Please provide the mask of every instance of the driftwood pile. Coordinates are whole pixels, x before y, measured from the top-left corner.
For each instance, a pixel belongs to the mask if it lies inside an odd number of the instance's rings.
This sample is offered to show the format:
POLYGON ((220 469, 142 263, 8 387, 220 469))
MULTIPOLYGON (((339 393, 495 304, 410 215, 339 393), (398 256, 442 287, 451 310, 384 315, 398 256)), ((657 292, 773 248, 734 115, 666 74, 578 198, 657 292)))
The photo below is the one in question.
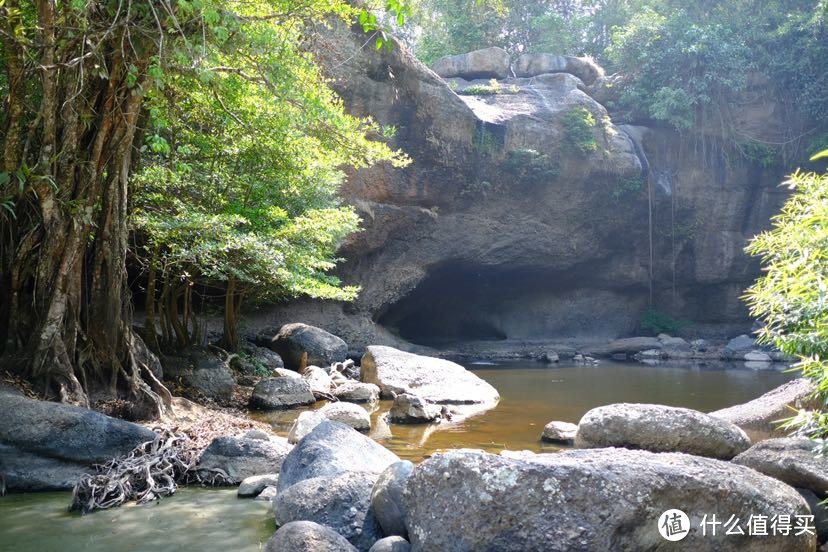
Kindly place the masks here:
POLYGON ((80 510, 84 513, 118 506, 130 500, 143 504, 174 493, 179 482, 186 483, 193 482, 211 484, 223 484, 228 480, 227 475, 219 470, 200 470, 195 467, 201 449, 185 433, 175 433, 168 429, 156 429, 158 436, 153 440, 141 444, 126 456, 114 459, 98 468, 99 473, 86 475, 77 482, 73 490, 70 510, 80 510))

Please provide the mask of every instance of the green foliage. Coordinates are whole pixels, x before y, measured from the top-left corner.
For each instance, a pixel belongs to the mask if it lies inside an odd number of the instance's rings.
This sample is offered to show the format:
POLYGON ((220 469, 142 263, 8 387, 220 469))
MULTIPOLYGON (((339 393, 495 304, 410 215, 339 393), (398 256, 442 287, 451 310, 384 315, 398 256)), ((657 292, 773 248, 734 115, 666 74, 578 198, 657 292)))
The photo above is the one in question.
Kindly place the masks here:
POLYGON ((624 176, 618 178, 611 192, 614 199, 618 200, 629 195, 639 192, 644 187, 644 178, 640 176, 624 176))
POLYGON ((753 65, 751 51, 744 43, 745 38, 738 27, 727 21, 697 19, 695 12, 684 10, 669 11, 666 15, 649 7, 633 17, 627 27, 616 29, 609 55, 615 64, 632 72, 633 80, 625 93, 624 100, 654 119, 664 121, 680 131, 693 127, 701 113, 719 106, 745 87, 746 73, 753 65))
POLYGON ((596 122, 595 118, 590 111, 583 107, 579 107, 570 110, 563 115, 562 119, 564 134, 564 146, 573 151, 583 154, 594 153, 597 149, 597 142, 594 133, 596 122))
POLYGON ((486 155, 492 155, 497 151, 498 145, 497 137, 483 124, 476 126, 473 141, 474 148, 480 153, 486 155))
POLYGON ((546 52, 574 55, 591 55, 601 60, 610 40, 612 27, 624 25, 643 3, 639 0, 536 0, 529 2, 521 0, 423 0, 412 18, 421 31, 413 46, 420 59, 429 64, 441 56, 462 53, 491 46, 502 47, 515 56, 527 52, 546 52))
POLYGON ((544 183, 554 180, 559 176, 560 170, 559 166, 549 158, 547 154, 542 154, 535 150, 526 148, 528 149, 520 149, 510 150, 507 155, 504 165, 509 172, 520 178, 531 182, 544 183))
MULTIPOLYGON (((759 341, 774 345, 782 351, 802 359, 798 366, 804 375, 815 383, 822 405, 828 404, 828 305, 828 174, 795 172, 785 184, 794 191, 774 220, 774 228, 755 237, 747 248, 748 253, 761 257, 765 273, 747 291, 745 296, 752 315, 762 318, 764 325, 759 334, 759 341)), ((828 438, 828 418, 822 413, 815 417, 806 414, 797 418, 794 423, 812 437, 828 438)))
POLYGON ((769 168, 775 166, 779 163, 777 149, 767 144, 755 141, 749 141, 737 144, 737 149, 744 158, 764 168, 769 168))
MULTIPOLYGON (((301 12, 286 10, 281 18, 266 17, 274 6, 267 3, 224 4, 230 10, 211 15, 213 37, 198 48, 198 56, 185 64, 168 65, 155 75, 154 86, 146 91, 147 129, 141 167, 134 176, 133 227, 138 236, 137 257, 157 275, 162 296, 168 293, 169 282, 184 282, 191 288, 225 289, 233 311, 241 300, 273 300, 303 295, 341 300, 354 299, 358 287, 344 286, 330 273, 337 261, 335 254, 341 239, 358 228, 358 218, 351 208, 340 206, 336 195, 343 177, 342 167, 360 168, 383 160, 402 167, 408 159, 369 137, 389 138, 393 133, 370 120, 350 117, 326 83, 310 55, 300 48, 312 22, 301 12)), ((350 18, 354 11, 343 4, 322 4, 312 8, 350 18)), ((360 24, 372 32, 382 30, 375 16, 360 12, 360 24)), ((400 4, 389 7, 401 18, 406 12, 400 4)), ((167 55, 174 59, 188 53, 171 51, 167 55)), ((235 313, 225 310, 232 323, 235 313)))
POLYGON ((487 85, 477 84, 475 85, 471 85, 457 91, 458 94, 463 95, 470 95, 481 96, 507 94, 515 94, 519 93, 519 88, 515 85, 505 88, 495 79, 491 79, 487 85))
POLYGON ((807 152, 809 156, 813 156, 828 149, 828 133, 824 133, 812 139, 809 143, 807 148, 807 152))
POLYGON ((419 12, 413 17, 423 31, 415 46, 419 58, 425 63, 430 64, 445 55, 462 53, 490 46, 500 45, 501 24, 506 11, 505 6, 501 0, 422 0, 419 12))
POLYGON ((659 310, 650 308, 641 317, 639 321, 639 327, 644 331, 650 332, 654 335, 665 333, 671 335, 675 335, 685 326, 685 322, 673 318, 659 310))
MULTIPOLYGON (((624 25, 616 28, 606 55, 613 68, 631 77, 623 96, 625 107, 681 130, 712 124, 731 145, 740 147, 746 138, 735 129, 739 124, 732 119, 732 113, 740 109, 752 87, 769 87, 783 103, 795 105, 802 115, 817 121, 824 120, 828 112, 828 75, 818 69, 828 57, 824 11, 813 1, 784 2, 780 1, 736 0, 725 3, 689 3, 672 0, 650 1, 624 25), (763 84, 765 76, 769 84, 763 84)), ((766 166, 770 161, 770 155, 756 155, 764 152, 748 151, 749 157, 766 166)))

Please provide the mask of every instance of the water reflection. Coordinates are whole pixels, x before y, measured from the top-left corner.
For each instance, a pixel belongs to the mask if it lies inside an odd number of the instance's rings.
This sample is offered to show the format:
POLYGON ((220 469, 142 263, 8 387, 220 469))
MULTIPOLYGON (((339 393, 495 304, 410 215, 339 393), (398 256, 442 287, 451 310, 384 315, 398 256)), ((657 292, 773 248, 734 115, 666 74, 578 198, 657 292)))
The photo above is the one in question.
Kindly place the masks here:
MULTIPOLYGON (((372 436, 401 457, 418 461, 436 451, 453 448, 479 448, 495 452, 508 448, 513 450, 552 451, 557 447, 541 443, 539 439, 544 425, 552 419, 577 423, 585 412, 594 407, 616 402, 644 402, 686 407, 704 411, 710 411, 748 401, 793 378, 793 374, 774 369, 760 370, 746 368, 744 363, 670 364, 650 365, 604 361, 597 365, 545 365, 534 362, 506 363, 492 366, 469 363, 468 367, 495 387, 502 397, 497 408, 455 424, 429 425, 415 425, 385 424, 381 418, 390 408, 390 401, 383 401, 372 407, 366 406, 372 414, 372 436)), ((286 435, 299 412, 254 413, 256 418, 270 423, 277 432, 286 435)))

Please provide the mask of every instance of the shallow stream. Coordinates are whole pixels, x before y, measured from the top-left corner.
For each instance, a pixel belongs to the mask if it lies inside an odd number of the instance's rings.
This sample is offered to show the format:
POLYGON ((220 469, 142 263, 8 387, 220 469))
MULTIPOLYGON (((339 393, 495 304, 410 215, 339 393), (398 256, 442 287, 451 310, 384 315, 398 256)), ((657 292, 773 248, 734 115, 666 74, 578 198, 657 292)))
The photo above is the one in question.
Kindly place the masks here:
MULTIPOLYGON (((535 362, 468 366, 499 390, 502 399, 496 409, 458 423, 439 426, 383 425, 378 418, 391 406, 386 400, 373 409, 373 437, 402 457, 417 461, 439 450, 451 448, 480 448, 495 452, 505 449, 538 451, 555 449, 538 441, 544 425, 551 420, 576 422, 591 407, 616 402, 651 402, 709 411, 746 402, 794 377, 776 370, 750 370, 741 365, 677 366, 603 362, 595 366, 543 365, 535 362)), ((67 513, 70 493, 45 493, 12 495, 0 498, 0 552, 125 552, 157 550, 172 551, 260 551, 275 529, 267 502, 237 499, 235 489, 183 488, 172 497, 148 506, 129 506, 85 516, 67 513)), ((276 431, 285 435, 299 411, 254 414, 256 418, 271 423, 276 431)))

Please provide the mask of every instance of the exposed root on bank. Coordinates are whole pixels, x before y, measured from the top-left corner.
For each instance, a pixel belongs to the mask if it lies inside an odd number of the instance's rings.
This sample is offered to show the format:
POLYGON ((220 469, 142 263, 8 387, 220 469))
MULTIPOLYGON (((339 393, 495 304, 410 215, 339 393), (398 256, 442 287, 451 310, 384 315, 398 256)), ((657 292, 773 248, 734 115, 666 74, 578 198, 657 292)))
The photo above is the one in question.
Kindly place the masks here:
POLYGON ((168 429, 157 429, 159 435, 153 440, 141 444, 126 456, 114 459, 99 468, 100 473, 87 475, 81 478, 74 486, 70 510, 80 510, 84 513, 119 506, 130 500, 143 504, 174 493, 179 483, 194 482, 215 485, 229 482, 228 475, 220 470, 195 469, 201 448, 184 433, 175 433, 168 429))

